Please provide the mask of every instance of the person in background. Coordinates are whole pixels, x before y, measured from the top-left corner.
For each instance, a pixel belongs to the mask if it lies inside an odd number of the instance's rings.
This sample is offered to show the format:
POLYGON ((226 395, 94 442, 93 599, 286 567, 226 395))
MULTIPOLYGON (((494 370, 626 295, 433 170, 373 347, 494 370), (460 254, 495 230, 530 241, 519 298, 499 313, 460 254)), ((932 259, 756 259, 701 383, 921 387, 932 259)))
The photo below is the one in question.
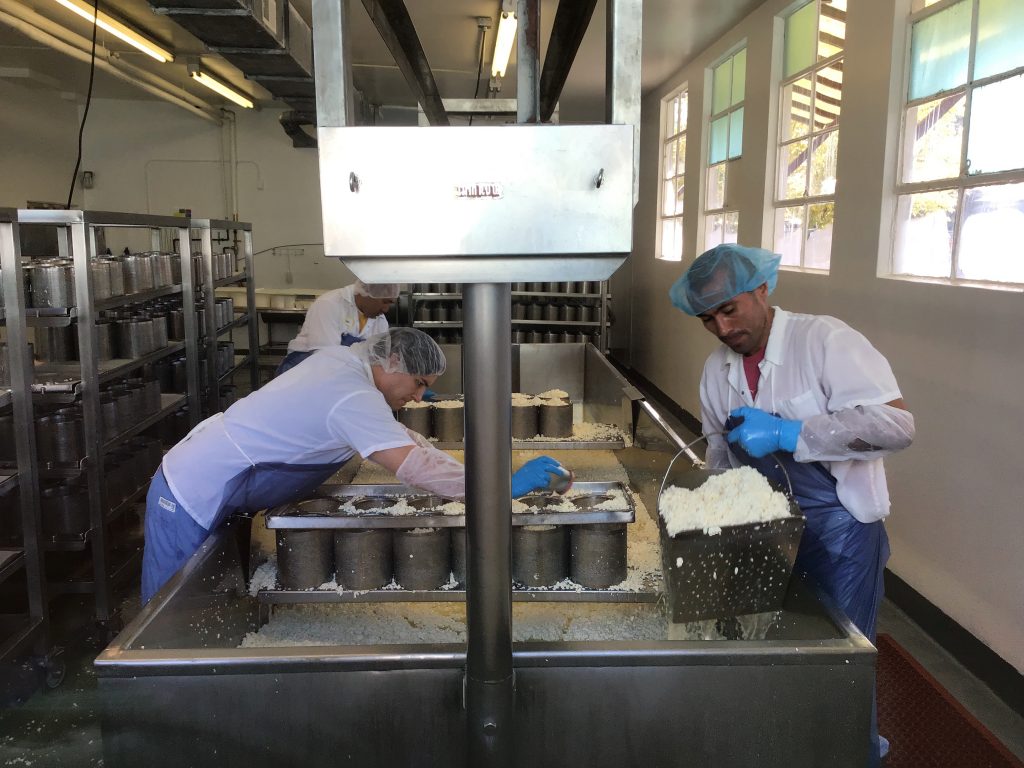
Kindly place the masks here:
POLYGON ((320 295, 308 309, 302 326, 297 336, 288 344, 287 355, 277 369, 275 375, 282 374, 307 358, 318 349, 337 346, 349 346, 366 338, 387 331, 389 326, 385 316, 398 298, 400 291, 399 284, 365 284, 359 280, 347 286, 320 295))
MULTIPOLYGON (((393 412, 411 401, 419 401, 426 387, 445 371, 446 363, 442 350, 427 334, 415 329, 395 328, 349 347, 336 346, 320 350, 298 370, 289 371, 200 424, 166 454, 151 483, 147 496, 141 601, 146 604, 223 521, 232 514, 248 514, 305 498, 357 453, 395 473, 400 482, 446 498, 461 499, 465 496, 465 466, 395 420, 393 412)), ((512 496, 520 496, 551 486, 554 479, 569 473, 553 459, 544 455, 526 463, 512 475, 512 496)))
MULTIPOLYGON (((722 344, 706 360, 700 384, 702 426, 708 441, 706 460, 710 469, 750 465, 785 488, 788 480, 806 522, 794 569, 818 584, 873 643, 876 636, 877 613, 883 594, 883 572, 890 550, 883 523, 890 505, 882 458, 911 445, 915 431, 914 418, 906 407, 889 363, 864 336, 834 317, 792 313, 769 305, 767 298, 776 286, 780 256, 762 249, 726 244, 704 252, 670 288, 672 305, 698 319, 722 344)), ((888 742, 878 736, 874 705, 872 711, 870 765, 876 765, 888 750, 888 742)))

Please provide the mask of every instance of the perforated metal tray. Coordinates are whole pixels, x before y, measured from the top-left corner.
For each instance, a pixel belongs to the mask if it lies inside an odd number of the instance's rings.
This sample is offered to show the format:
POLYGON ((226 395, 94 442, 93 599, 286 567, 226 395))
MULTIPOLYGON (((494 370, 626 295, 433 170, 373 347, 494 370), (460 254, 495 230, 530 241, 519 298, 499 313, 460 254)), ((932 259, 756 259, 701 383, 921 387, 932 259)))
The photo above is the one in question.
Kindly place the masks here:
MULTIPOLYGON (((323 485, 313 499, 268 510, 266 517, 267 527, 273 529, 459 527, 465 527, 465 515, 438 514, 435 508, 446 501, 409 486, 393 485, 323 485), (396 515, 371 509, 359 514, 345 514, 329 501, 357 500, 362 498, 393 500, 436 500, 435 504, 413 514, 396 515)), ((536 511, 512 514, 512 525, 629 523, 635 520, 635 508, 625 486, 619 482, 577 482, 563 498, 555 494, 523 497, 538 502, 546 498, 556 500, 591 497, 598 499, 613 490, 622 491, 623 506, 612 509, 587 509, 582 503, 576 511, 545 511, 543 506, 535 507, 536 511)))

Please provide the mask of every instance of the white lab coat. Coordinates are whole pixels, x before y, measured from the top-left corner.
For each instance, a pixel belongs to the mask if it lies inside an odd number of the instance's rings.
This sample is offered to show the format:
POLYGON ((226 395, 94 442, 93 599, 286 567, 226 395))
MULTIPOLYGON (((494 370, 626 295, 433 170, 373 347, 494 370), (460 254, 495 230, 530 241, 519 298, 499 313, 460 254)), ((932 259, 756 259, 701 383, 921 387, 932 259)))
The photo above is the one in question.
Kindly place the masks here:
MULTIPOLYGON (((834 317, 791 313, 776 307, 765 355, 760 365, 761 376, 756 399, 751 398, 742 363, 742 356, 723 345, 714 351, 705 364, 700 389, 703 428, 708 437, 707 463, 713 468, 740 467, 740 461, 730 452, 724 436, 710 434, 722 431, 729 412, 746 404, 788 419, 802 420, 860 406, 882 405, 902 397, 889 363, 863 335, 834 317)), ((890 503, 882 458, 858 459, 835 455, 812 455, 802 435, 793 456, 797 462, 821 461, 836 480, 838 498, 857 520, 867 524, 888 516, 890 503)))
POLYGON ((386 332, 389 326, 385 315, 367 319, 365 326, 360 331, 359 322, 359 312, 354 299, 354 284, 325 293, 317 298, 307 311, 305 319, 299 334, 288 345, 288 352, 306 352, 341 345, 341 338, 344 333, 364 338, 386 332))

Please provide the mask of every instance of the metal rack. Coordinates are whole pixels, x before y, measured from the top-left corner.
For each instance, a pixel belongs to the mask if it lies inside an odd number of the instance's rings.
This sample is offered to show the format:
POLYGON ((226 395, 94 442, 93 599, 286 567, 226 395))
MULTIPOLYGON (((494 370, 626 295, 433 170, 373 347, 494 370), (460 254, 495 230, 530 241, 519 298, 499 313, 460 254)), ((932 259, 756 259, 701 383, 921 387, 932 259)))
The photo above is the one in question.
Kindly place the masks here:
MULTIPOLYGON (((33 436, 32 403, 81 403, 85 455, 78 463, 41 468, 34 448, 28 454, 33 473, 38 477, 80 478, 87 487, 89 515, 88 529, 78 536, 51 536, 42 542, 42 549, 53 553, 54 563, 47 562, 45 590, 49 596, 66 593, 93 594, 96 621, 107 622, 115 615, 113 589, 121 578, 134 572, 141 559, 141 541, 127 531, 114 530, 124 514, 145 493, 148 477, 135 478, 137 485, 120 503, 110 505, 104 480, 104 458, 108 452, 188 404, 198 402, 198 331, 190 248, 188 219, 134 214, 85 211, 18 210, 16 216, 17 223, 55 228, 59 254, 72 260, 75 307, 59 309, 26 309, 23 314, 25 326, 77 325, 78 362, 45 364, 27 375, 24 391, 29 397, 26 434, 33 436), (159 251, 165 233, 179 242, 180 283, 96 300, 91 266, 98 253, 98 235, 110 229, 149 230, 152 250, 159 251), (100 360, 97 322, 100 312, 178 294, 182 297, 185 341, 174 341, 131 359, 100 360), (159 407, 116 435, 104 434, 100 403, 100 385, 181 351, 185 351, 186 393, 161 395, 159 407), (69 561, 60 559, 70 552, 89 552, 88 558, 69 561), (70 566, 59 577, 62 566, 70 566)), ((198 421, 199 407, 189 408, 188 422, 193 425, 198 421)), ((36 503, 35 520, 39 522, 38 491, 34 478, 32 484, 36 503)))
POLYGON ((9 379, 0 383, 0 408, 12 408, 16 466, 2 472, 0 479, 0 495, 19 493, 21 540, 0 550, 0 584, 23 571, 25 579, 24 609, 0 613, 0 664, 19 657, 27 651, 47 660, 50 649, 48 607, 43 572, 43 558, 35 455, 36 451, 30 390, 32 369, 23 310, 25 305, 24 280, 20 255, 20 241, 16 209, 0 209, 0 296, 4 300, 0 312, 0 321, 6 334, 9 379))
POLYGON ((190 223, 191 230, 199 236, 201 262, 201 288, 205 319, 201 334, 205 340, 208 377, 203 385, 206 389, 204 416, 224 410, 219 386, 231 381, 235 373, 248 366, 250 372, 250 386, 252 391, 258 387, 258 355, 259 343, 255 293, 251 223, 205 219, 192 219, 190 223), (218 328, 215 311, 216 288, 245 285, 247 297, 246 310, 218 328), (248 328, 248 349, 246 355, 235 355, 233 364, 226 370, 218 370, 217 344, 221 337, 243 326, 248 328), (230 270, 218 270, 218 260, 222 254, 214 254, 214 234, 218 232, 224 232, 224 239, 231 242, 230 270), (237 271, 241 261, 242 271, 237 271))
MULTIPOLYGON (((575 290, 576 283, 515 283, 511 292, 513 306, 512 329, 514 343, 558 343, 567 341, 590 342, 602 350, 606 350, 610 322, 608 281, 594 281, 595 290, 590 282, 583 282, 584 290, 575 290), (576 308, 586 306, 595 310, 593 320, 515 317, 515 307, 520 304, 529 305, 522 299, 564 301, 576 308)), ((427 331, 441 342, 460 343, 463 324, 461 316, 462 292, 455 289, 460 284, 415 284, 407 296, 408 325, 427 331), (459 317, 435 318, 433 307, 437 302, 450 302, 459 308, 459 317), (448 331, 454 332, 450 337, 448 331)))

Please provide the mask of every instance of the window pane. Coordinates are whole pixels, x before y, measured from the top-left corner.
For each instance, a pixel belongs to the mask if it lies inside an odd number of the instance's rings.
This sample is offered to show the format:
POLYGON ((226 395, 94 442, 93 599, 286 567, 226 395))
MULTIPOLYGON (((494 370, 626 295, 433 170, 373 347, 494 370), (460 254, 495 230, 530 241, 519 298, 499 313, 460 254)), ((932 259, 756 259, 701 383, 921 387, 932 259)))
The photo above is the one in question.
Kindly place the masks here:
POLYGON ((955 190, 944 190, 899 197, 898 205, 898 235, 893 267, 894 274, 940 277, 949 277, 951 272, 951 258, 952 236, 957 204, 957 194, 955 190))
POLYGON ((918 99, 966 83, 971 19, 971 5, 969 0, 962 1, 915 24, 912 34, 910 99, 918 99))
POLYGON ((780 167, 779 178, 780 182, 779 199, 791 199, 807 196, 808 140, 800 140, 780 148, 780 167))
POLYGON ((676 120, 677 126, 677 131, 685 130, 687 126, 688 110, 688 94, 685 92, 679 95, 676 100, 677 114, 676 120))
POLYGON ((925 181, 959 176, 965 103, 965 94, 961 93, 908 108, 904 130, 906 134, 903 182, 925 181))
POLYGON ((782 257, 781 264, 785 266, 801 266, 801 251, 803 240, 803 234, 804 206, 776 209, 774 248, 782 257))
POLYGON ((707 191, 705 209, 712 210, 724 208, 725 202, 726 165, 723 163, 709 168, 708 172, 707 191))
POLYGON ((841 106, 843 67, 843 63, 841 59, 831 66, 821 69, 815 76, 816 89, 815 94, 815 129, 819 130, 833 126, 838 122, 841 106))
POLYGON ((675 182, 672 180, 667 180, 663 182, 662 199, 662 216, 670 216, 674 214, 675 198, 675 182))
POLYGON ((811 154, 810 175, 808 187, 810 195, 834 195, 836 183, 836 165, 839 134, 837 129, 828 133, 814 138, 811 143, 811 154))
POLYGON ((725 116, 712 122, 710 128, 709 164, 720 162, 726 159, 728 150, 728 135, 729 117, 725 116))
POLYGON ((728 212, 724 214, 723 235, 722 243, 738 243, 738 236, 739 212, 728 212))
POLYGON ((742 155, 743 122, 744 112, 743 106, 731 112, 729 116, 729 140, 728 157, 731 159, 736 158, 742 155))
POLYGON ((818 42, 818 59, 822 60, 830 57, 842 51, 845 43, 846 11, 846 0, 831 0, 831 2, 822 2, 820 10, 818 42))
POLYGON ((728 108, 730 104, 730 95, 732 75, 732 57, 723 62, 713 70, 712 105, 712 114, 717 114, 728 108))
POLYGON ((978 38, 975 62, 975 80, 1004 72, 1024 65, 1024 48, 1021 44, 1021 39, 1024 35, 1024 4, 1017 0, 980 0, 978 26, 978 38))
POLYGON ((684 180, 678 177, 675 181, 675 203, 674 212, 677 216, 683 213, 684 191, 684 180))
POLYGON ((660 257, 667 260, 677 261, 681 260, 682 244, 682 221, 678 218, 671 218, 662 221, 662 244, 660 257))
POLYGON ((665 137, 667 138, 673 135, 678 131, 676 105, 674 100, 664 104, 665 137))
POLYGON ((667 179, 671 178, 675 175, 675 171, 677 160, 677 144, 674 140, 668 142, 665 146, 664 150, 663 165, 663 178, 667 179))
POLYGON ((724 220, 724 216, 720 214, 707 217, 706 223, 705 240, 705 250, 710 249, 722 243, 724 220))
POLYGON ((1024 143, 1021 139, 1020 133, 1024 112, 1024 76, 1016 76, 973 90, 968 147, 968 171, 971 175, 1004 170, 1024 168, 1024 143))
POLYGON ((916 12, 923 9, 935 4, 941 0, 913 0, 912 12, 916 12))
POLYGON ((794 13, 785 19, 784 79, 812 65, 815 60, 816 29, 817 15, 816 2, 810 2, 794 13))
POLYGON ((736 105, 743 101, 745 92, 746 54, 746 48, 736 53, 733 59, 732 80, 732 88, 730 105, 736 105))
POLYGON ((830 202, 810 205, 808 210, 807 231, 807 238, 804 251, 804 266, 808 268, 826 270, 830 268, 830 260, 835 204, 830 202))
POLYGON ((685 171, 686 138, 686 134, 682 134, 676 141, 677 145, 676 164, 676 175, 682 175, 685 171))
POLYGON ((806 135, 809 131, 811 103, 812 81, 808 76, 783 87, 780 111, 782 122, 782 141, 806 135))
POLYGON ((966 279, 987 280, 1005 282, 1024 283, 1024 251, 1018 246, 1024 239, 1024 184, 1013 184, 972 188, 965 191, 961 233, 959 239, 957 276, 966 279))

